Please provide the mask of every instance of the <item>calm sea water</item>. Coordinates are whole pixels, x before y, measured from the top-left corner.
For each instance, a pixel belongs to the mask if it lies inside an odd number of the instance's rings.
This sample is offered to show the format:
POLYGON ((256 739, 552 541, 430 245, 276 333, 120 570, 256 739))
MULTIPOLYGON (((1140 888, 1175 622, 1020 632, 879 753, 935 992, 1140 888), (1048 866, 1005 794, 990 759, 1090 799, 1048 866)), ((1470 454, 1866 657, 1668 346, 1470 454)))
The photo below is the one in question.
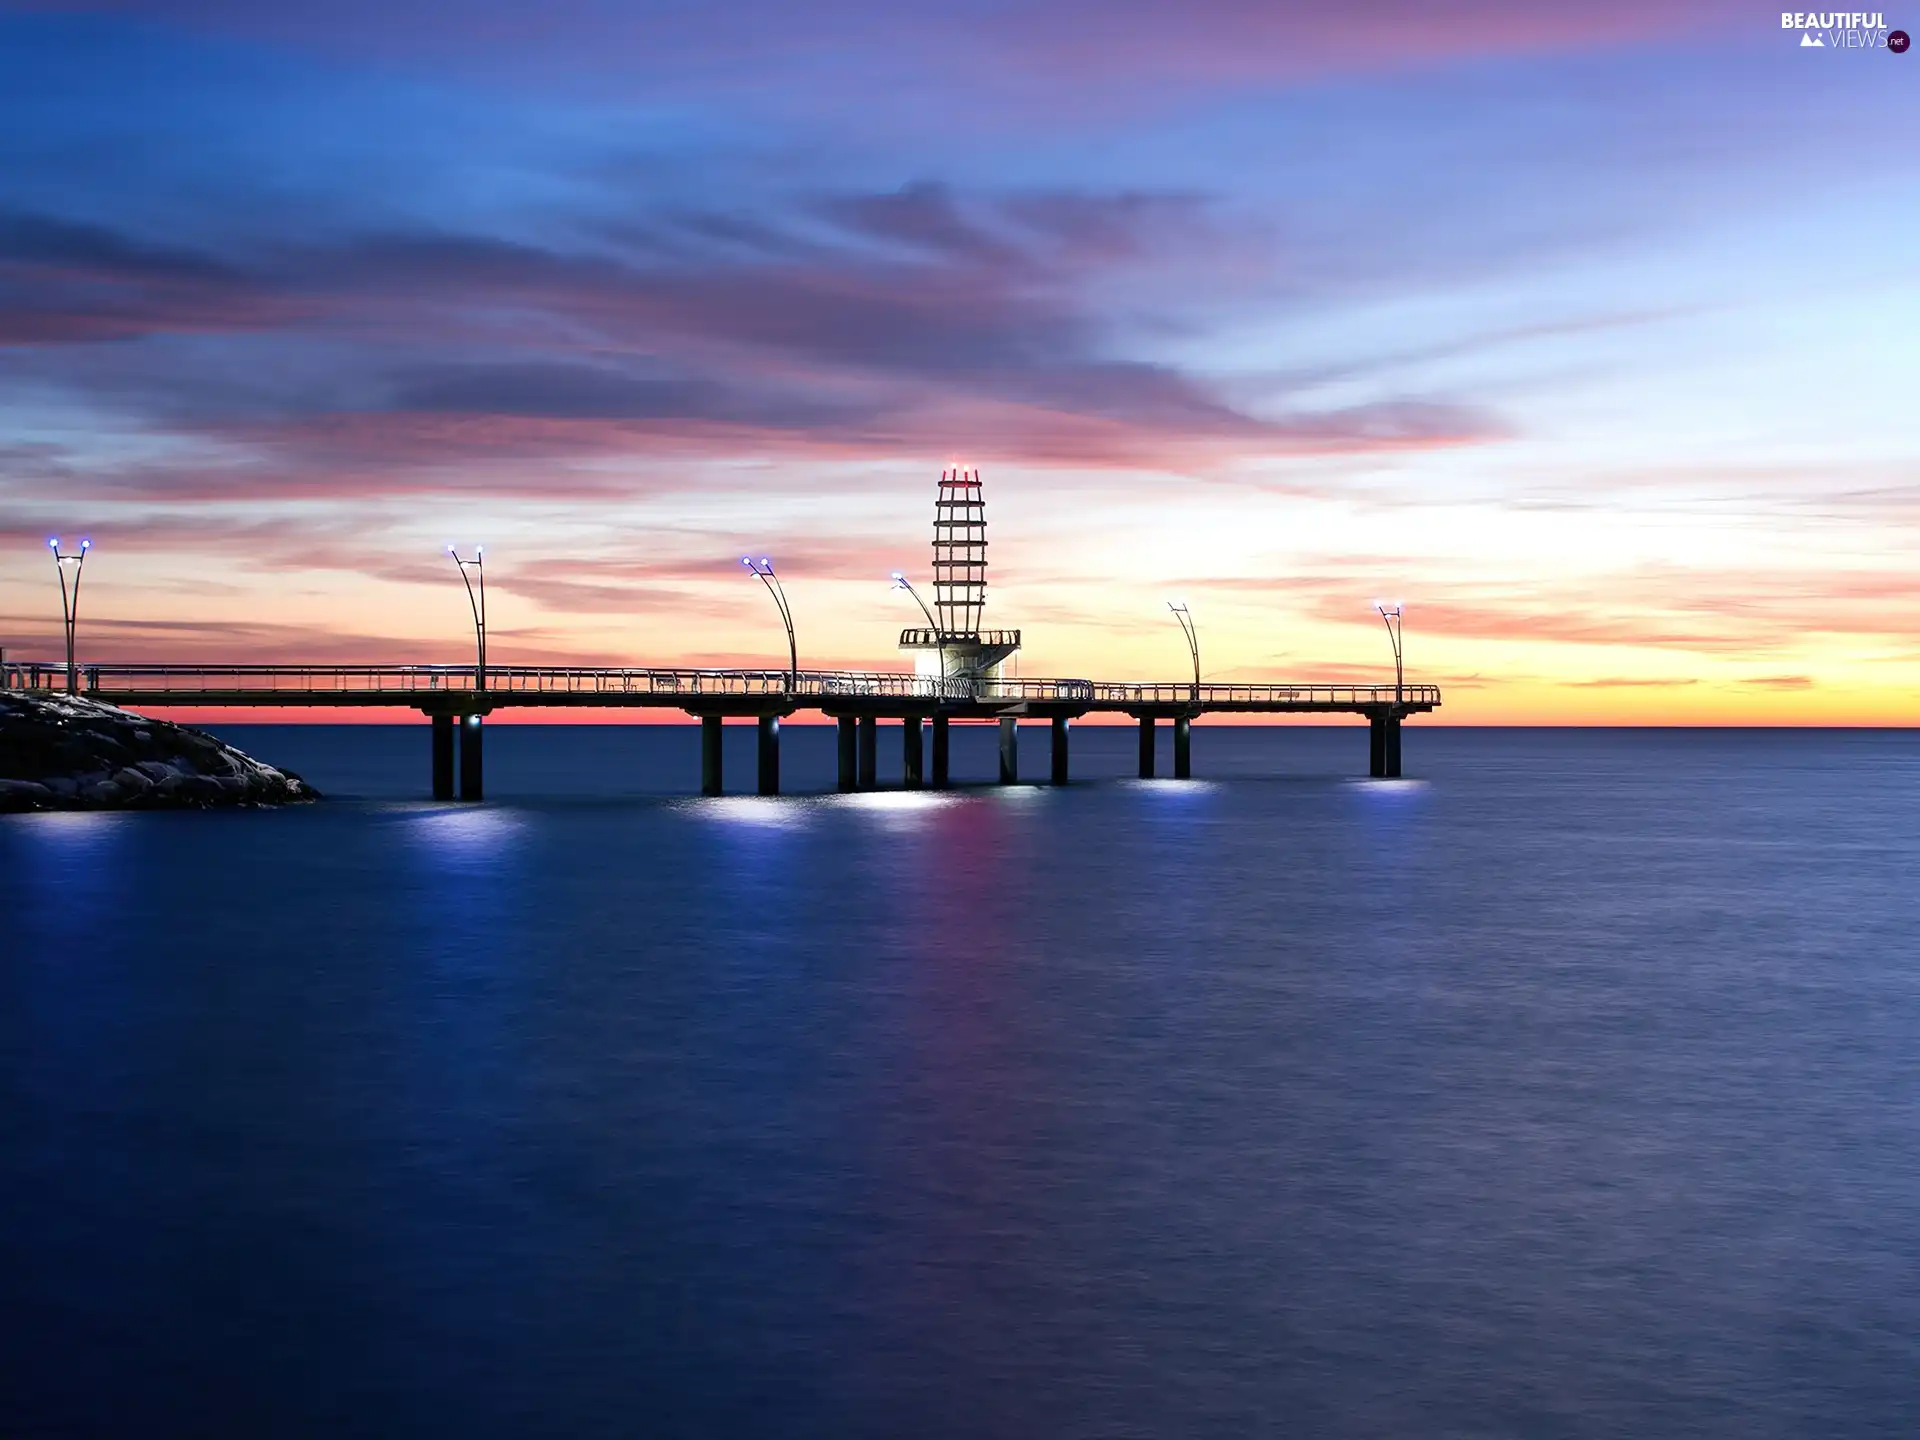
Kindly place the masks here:
MULTIPOLYGON (((1407 732, 1408 782, 1366 783, 1364 729, 1195 730, 1196 783, 1132 782, 1133 734, 1078 730, 1073 787, 700 801, 691 729, 493 729, 485 807, 425 803, 426 729, 229 728, 229 739, 303 773, 334 798, 293 812, 0 818, 0 1429, 9 1434, 1056 1436, 1501 1435, 1911 1436, 1920 1430, 1920 740, 1908 733, 1407 732)), ((831 732, 787 732, 788 785, 831 786, 831 732)), ((992 732, 961 731, 955 774, 990 774, 992 732)), ((728 778, 752 783, 744 730, 728 778)))

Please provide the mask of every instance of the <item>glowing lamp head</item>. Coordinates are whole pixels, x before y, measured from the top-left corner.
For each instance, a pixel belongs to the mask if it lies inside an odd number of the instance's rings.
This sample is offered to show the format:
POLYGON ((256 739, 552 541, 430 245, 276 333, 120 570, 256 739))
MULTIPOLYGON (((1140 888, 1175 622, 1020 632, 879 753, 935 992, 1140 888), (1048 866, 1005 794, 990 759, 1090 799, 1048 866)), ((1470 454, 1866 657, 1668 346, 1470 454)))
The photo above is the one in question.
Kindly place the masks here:
POLYGON ((89 550, 91 546, 91 539, 83 538, 80 548, 83 552, 89 550))
POLYGON ((57 552, 59 543, 58 537, 50 537, 47 542, 48 547, 57 552))
POLYGON ((771 569, 771 561, 763 556, 759 563, 763 569, 771 569))
POLYGON ((483 557, 484 553, 484 546, 476 546, 476 558, 483 557))

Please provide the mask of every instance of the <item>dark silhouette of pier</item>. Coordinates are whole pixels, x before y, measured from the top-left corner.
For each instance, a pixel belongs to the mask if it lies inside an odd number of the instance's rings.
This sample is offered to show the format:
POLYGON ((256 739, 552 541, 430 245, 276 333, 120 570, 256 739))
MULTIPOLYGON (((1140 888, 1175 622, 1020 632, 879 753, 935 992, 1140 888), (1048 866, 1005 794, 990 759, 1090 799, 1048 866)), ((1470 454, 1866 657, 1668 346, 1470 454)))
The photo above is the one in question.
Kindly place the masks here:
MULTIPOLYGON (((993 723, 1000 727, 1000 782, 1018 781, 1018 723, 1045 720, 1050 728, 1050 779, 1058 785, 1069 781, 1070 723, 1091 714, 1126 714, 1140 727, 1139 774, 1155 775, 1154 730, 1163 721, 1174 728, 1174 779, 1191 776, 1191 722, 1204 715, 1354 714, 1369 721, 1371 776, 1387 778, 1401 775, 1401 721, 1441 705, 1439 688, 1429 685, 1114 683, 1079 679, 943 678, 891 672, 490 666, 482 684, 478 666, 100 665, 78 667, 75 693, 120 706, 391 708, 417 709, 430 720, 432 794, 445 800, 458 797, 476 801, 483 796, 484 718, 497 711, 520 708, 675 709, 702 722, 702 792, 722 794, 721 727, 727 720, 753 721, 758 729, 756 788, 760 794, 779 794, 780 723, 798 711, 816 711, 838 724, 838 782, 843 791, 876 786, 879 723, 900 726, 903 782, 909 787, 947 785, 950 724, 993 723)), ((0 678, 7 687, 51 694, 66 691, 65 665, 7 663, 0 678)))

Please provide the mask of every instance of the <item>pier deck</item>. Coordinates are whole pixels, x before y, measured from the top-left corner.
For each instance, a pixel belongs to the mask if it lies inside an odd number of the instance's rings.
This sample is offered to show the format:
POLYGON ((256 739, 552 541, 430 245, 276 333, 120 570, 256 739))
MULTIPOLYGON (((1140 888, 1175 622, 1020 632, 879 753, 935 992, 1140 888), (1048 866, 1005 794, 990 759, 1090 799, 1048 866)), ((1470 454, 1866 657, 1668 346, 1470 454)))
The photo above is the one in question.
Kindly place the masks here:
POLYGON ((882 719, 902 722, 905 783, 922 784, 920 732, 929 721, 933 727, 933 785, 946 783, 947 726, 954 722, 999 722, 1002 730, 1001 778, 1017 779, 1017 724, 1024 717, 1051 725, 1053 780, 1067 779, 1068 725, 1088 713, 1124 714, 1139 721, 1141 775, 1153 775, 1153 727, 1162 719, 1175 725, 1175 778, 1190 775, 1189 722, 1205 714, 1353 714, 1368 719, 1371 733, 1370 774, 1383 778, 1400 775, 1400 721, 1440 706, 1439 688, 1429 685, 1117 683, 1065 678, 946 680, 893 672, 526 666, 387 665, 83 665, 8 663, 0 673, 0 687, 46 693, 68 691, 118 706, 401 708, 419 710, 433 721, 433 788, 436 796, 451 798, 455 730, 459 735, 462 798, 481 798, 481 718, 498 710, 521 708, 641 708, 681 710, 703 721, 703 791, 720 792, 719 727, 726 718, 753 719, 760 725, 760 792, 778 793, 778 721, 800 710, 817 711, 841 724, 841 788, 866 788, 873 783, 873 727, 882 719))

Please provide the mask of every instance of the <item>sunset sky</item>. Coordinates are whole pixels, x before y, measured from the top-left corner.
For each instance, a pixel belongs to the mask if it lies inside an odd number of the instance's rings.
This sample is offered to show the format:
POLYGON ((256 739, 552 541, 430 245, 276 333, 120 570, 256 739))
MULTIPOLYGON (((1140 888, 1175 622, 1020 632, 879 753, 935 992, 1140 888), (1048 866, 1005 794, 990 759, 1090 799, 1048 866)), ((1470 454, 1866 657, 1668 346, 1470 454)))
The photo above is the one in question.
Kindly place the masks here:
POLYGON ((1410 677, 1443 685, 1449 722, 1910 723, 1920 676, 1920 55, 1806 48, 1760 5, 1477 3, 735 3, 149 0, 0 9, 0 631, 8 655, 54 656, 60 609, 46 537, 88 535, 85 658, 460 662, 469 655, 466 606, 446 543, 486 544, 496 662, 784 664, 778 617, 738 557, 769 555, 788 580, 805 666, 906 667, 893 642, 918 613, 886 584, 892 569, 926 577, 934 485, 946 463, 982 468, 993 549, 987 623, 1024 629, 1020 674, 1177 679, 1188 662, 1166 599, 1187 599, 1214 679, 1378 679, 1392 664, 1371 598, 1404 600, 1410 677))

